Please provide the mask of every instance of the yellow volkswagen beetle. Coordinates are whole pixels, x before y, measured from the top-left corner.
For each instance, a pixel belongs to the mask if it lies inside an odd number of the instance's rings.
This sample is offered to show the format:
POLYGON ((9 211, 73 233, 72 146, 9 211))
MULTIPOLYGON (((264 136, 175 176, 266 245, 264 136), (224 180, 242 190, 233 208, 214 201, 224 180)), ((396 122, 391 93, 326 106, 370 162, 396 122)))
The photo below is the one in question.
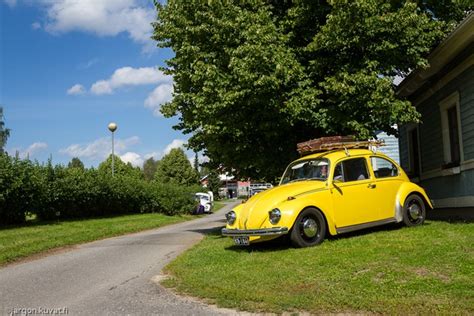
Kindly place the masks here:
POLYGON ((222 235, 232 237, 237 245, 241 245, 273 239, 288 233, 292 243, 295 247, 306 247, 321 244, 327 233, 334 235, 389 223, 402 222, 408 226, 417 226, 424 222, 427 208, 434 208, 424 189, 410 181, 402 168, 386 155, 366 149, 340 149, 308 155, 293 162, 287 167, 278 186, 259 193, 226 214, 227 226, 222 231, 222 235))

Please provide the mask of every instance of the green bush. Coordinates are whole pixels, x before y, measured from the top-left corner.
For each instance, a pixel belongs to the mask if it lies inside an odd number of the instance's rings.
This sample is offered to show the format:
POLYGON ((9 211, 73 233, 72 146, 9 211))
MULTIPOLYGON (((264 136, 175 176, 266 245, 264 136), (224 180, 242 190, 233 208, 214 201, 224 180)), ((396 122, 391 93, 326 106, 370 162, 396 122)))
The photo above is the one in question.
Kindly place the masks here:
POLYGON ((34 164, 28 160, 21 160, 17 158, 12 158, 5 154, 0 154, 0 224, 8 224, 21 223, 25 221, 25 214, 32 211, 37 207, 39 199, 37 194, 42 191, 42 177, 39 166, 34 164))
POLYGON ((196 202, 194 199, 194 193, 198 191, 193 187, 186 187, 168 183, 169 184, 158 183, 154 182, 156 183, 152 183, 153 188, 152 191, 153 197, 158 205, 160 209, 164 214, 171 215, 190 213, 194 210, 196 206, 196 202))
POLYGON ((172 215, 190 213, 195 209, 194 193, 200 190, 200 187, 192 187, 169 183, 148 182, 135 171, 119 173, 113 177, 108 173, 93 168, 89 169, 71 168, 58 165, 53 167, 50 162, 46 165, 40 165, 27 160, 22 160, 4 155, 0 155, 0 225, 25 222, 25 213, 30 212, 36 214, 38 218, 46 220, 72 218, 84 218, 129 213, 142 213, 157 212, 172 215))

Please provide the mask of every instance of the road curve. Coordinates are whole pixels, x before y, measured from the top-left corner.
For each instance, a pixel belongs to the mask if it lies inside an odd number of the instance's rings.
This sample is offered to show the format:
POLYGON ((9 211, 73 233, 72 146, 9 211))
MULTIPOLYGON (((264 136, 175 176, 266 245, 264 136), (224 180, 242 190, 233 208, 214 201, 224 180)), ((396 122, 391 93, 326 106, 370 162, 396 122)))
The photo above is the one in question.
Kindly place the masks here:
POLYGON ((214 308, 189 299, 178 297, 158 285, 156 281, 163 267, 181 253, 202 239, 202 232, 224 225, 224 215, 235 203, 227 205, 215 214, 194 220, 133 234, 116 237, 80 245, 71 250, 27 262, 10 265, 0 269, 0 315, 7 315, 27 309, 38 314, 46 309, 59 308, 66 308, 69 315, 85 314, 90 315, 130 314, 137 315, 215 315, 235 313, 235 311, 214 308))

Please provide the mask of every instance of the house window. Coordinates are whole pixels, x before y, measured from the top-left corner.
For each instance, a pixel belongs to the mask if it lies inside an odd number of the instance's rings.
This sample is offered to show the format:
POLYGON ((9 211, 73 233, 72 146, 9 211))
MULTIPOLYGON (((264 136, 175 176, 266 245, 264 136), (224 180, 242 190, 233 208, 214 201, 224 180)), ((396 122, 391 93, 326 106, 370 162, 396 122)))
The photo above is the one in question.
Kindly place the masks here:
POLYGON ((456 92, 440 102, 441 122, 443 142, 444 163, 443 168, 458 166, 463 157, 462 150, 461 122, 460 118, 459 101, 459 94, 456 92))
POLYGON ((408 168, 407 173, 411 178, 415 178, 420 176, 420 161, 419 136, 419 130, 417 125, 413 124, 413 125, 409 126, 407 130, 408 148, 408 168))
POLYGON ((459 163, 460 159, 459 133, 457 115, 457 106, 453 106, 447 110, 448 121, 449 135, 451 162, 455 163, 459 163))

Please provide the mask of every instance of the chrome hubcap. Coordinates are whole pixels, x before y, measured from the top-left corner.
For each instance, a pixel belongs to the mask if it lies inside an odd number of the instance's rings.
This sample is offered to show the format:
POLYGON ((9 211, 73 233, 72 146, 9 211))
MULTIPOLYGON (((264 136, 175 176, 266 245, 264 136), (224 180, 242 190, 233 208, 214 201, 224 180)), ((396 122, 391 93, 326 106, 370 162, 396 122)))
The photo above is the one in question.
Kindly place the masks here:
POLYGON ((408 209, 410 216, 413 220, 418 220, 420 218, 421 214, 421 210, 418 204, 412 204, 408 209))
POLYGON ((308 218, 304 220, 303 225, 303 232, 306 237, 311 238, 317 235, 318 229, 317 224, 315 220, 310 218, 308 218))

